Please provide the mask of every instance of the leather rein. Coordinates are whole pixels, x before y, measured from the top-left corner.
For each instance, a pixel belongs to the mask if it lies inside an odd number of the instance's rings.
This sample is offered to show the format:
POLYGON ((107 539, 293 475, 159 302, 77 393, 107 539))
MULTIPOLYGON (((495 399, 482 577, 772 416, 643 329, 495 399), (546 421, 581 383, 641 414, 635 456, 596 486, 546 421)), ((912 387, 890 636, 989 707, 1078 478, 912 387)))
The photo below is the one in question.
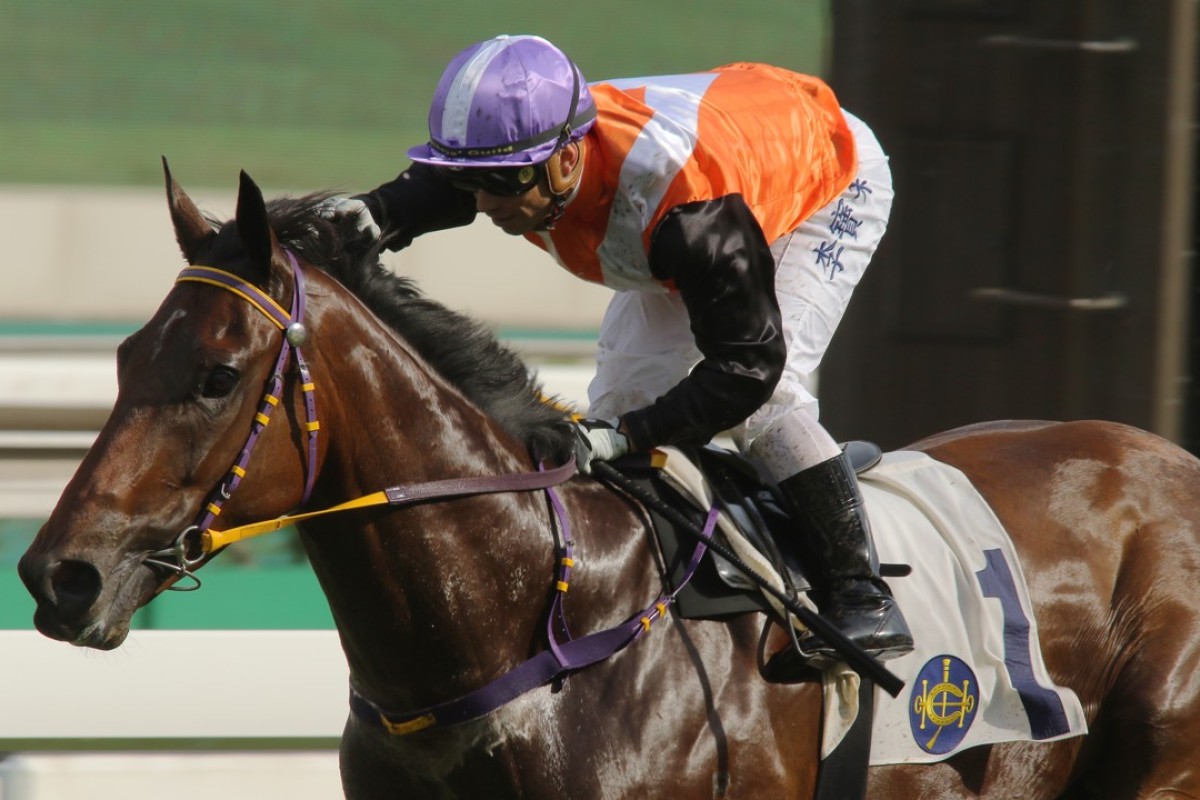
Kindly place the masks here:
POLYGON ((405 506, 425 501, 492 493, 546 490, 559 524, 554 534, 560 539, 554 594, 547 622, 548 649, 523 662, 482 687, 456 699, 407 713, 385 710, 351 686, 350 708, 365 723, 399 736, 433 727, 456 724, 485 716, 528 691, 562 678, 568 673, 609 658, 650 630, 651 623, 665 617, 669 606, 697 569, 717 519, 716 507, 710 510, 703 536, 694 553, 684 577, 674 591, 660 595, 649 607, 610 629, 573 639, 567 625, 563 605, 574 564, 569 518, 553 488, 578 473, 574 457, 557 468, 503 475, 453 478, 392 487, 324 509, 289 515, 219 531, 211 527, 246 474, 250 457, 283 393, 284 377, 293 353, 305 400, 308 440, 302 505, 308 501, 316 479, 319 425, 317 418, 314 381, 300 348, 309 338, 304 326, 305 290, 303 274, 293 253, 285 251, 294 276, 292 305, 288 312, 261 290, 232 273, 206 266, 191 266, 182 270, 175 283, 194 282, 225 289, 247 301, 283 332, 279 354, 246 442, 234 463, 209 496, 194 522, 180 533, 171 546, 148 553, 143 562, 169 571, 159 590, 191 591, 201 587, 196 571, 221 549, 235 542, 278 530, 305 519, 376 505, 405 506), (183 578, 191 582, 185 587, 174 586, 183 578))
POLYGON ((144 562, 166 569, 171 573, 159 590, 193 591, 202 585, 195 571, 223 548, 235 542, 279 530, 294 523, 319 516, 377 505, 406 506, 423 501, 492 493, 539 490, 563 483, 577 472, 573 458, 558 468, 506 475, 453 478, 392 487, 324 509, 280 517, 220 531, 211 527, 246 474, 250 457, 275 408, 279 404, 290 356, 293 352, 305 400, 308 439, 305 488, 300 505, 307 503, 315 483, 319 422, 317 418, 314 381, 300 348, 309 337, 304 325, 305 285, 302 271, 293 253, 285 251, 293 272, 293 299, 290 313, 263 291, 232 273, 210 267, 194 266, 183 269, 175 283, 196 282, 227 290, 246 300, 284 333, 275 365, 243 448, 223 480, 213 489, 193 523, 183 530, 169 547, 150 552, 144 562), (187 577, 192 583, 177 588, 174 583, 187 577))

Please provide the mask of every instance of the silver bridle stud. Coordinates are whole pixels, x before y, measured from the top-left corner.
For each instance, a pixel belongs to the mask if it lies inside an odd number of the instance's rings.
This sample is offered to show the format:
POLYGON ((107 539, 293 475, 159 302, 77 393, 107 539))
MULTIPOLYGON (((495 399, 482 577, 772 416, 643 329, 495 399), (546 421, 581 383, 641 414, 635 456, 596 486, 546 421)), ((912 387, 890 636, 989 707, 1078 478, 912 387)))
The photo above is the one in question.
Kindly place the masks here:
POLYGON ((294 347, 298 347, 306 343, 308 339, 308 331, 302 323, 297 322, 291 324, 287 327, 285 335, 288 342, 294 347))

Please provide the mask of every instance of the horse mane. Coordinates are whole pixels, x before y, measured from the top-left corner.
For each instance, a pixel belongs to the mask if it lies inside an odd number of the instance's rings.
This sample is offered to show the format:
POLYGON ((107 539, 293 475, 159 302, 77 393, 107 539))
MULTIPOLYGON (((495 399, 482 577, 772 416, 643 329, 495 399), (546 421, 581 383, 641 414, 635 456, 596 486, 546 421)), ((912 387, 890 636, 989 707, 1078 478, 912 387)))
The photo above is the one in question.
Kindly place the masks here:
MULTIPOLYGON (((450 383, 526 447, 534 458, 563 463, 574 451, 574 433, 563 407, 550 404, 522 359, 479 322, 421 294, 412 279, 396 275, 381 264, 380 255, 384 245, 359 231, 353 219, 342 214, 331 220, 316 210, 331 194, 322 192, 296 197, 281 197, 266 202, 270 223, 280 244, 340 282, 411 346, 450 383)), ((242 249, 233 221, 221 225, 211 258, 234 258, 242 249)))

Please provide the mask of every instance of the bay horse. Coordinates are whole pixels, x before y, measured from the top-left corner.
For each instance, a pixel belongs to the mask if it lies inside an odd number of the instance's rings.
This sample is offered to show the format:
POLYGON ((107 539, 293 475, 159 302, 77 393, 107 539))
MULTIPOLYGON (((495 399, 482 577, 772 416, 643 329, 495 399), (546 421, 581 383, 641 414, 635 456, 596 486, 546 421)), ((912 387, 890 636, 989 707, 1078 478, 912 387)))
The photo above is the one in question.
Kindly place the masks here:
MULTIPOLYGON (((318 214, 323 195, 265 201, 258 187, 243 173, 235 219, 222 224, 203 216, 167 171, 167 193, 175 234, 189 266, 153 316, 118 351, 119 393, 111 416, 18 567, 37 604, 35 624, 44 635, 83 647, 114 649, 126 638, 134 611, 203 564, 197 542, 218 514, 222 528, 345 503, 391 486, 531 473, 569 458, 572 432, 562 413, 541 401, 524 365, 481 326, 430 301, 379 265, 378 250, 353 236, 353 223, 318 214), (305 369, 281 374, 281 342, 303 347, 305 369), (251 424, 277 405, 275 425, 251 424)), ((1091 731, 1085 738, 976 747, 937 764, 872 767, 867 796, 892 800, 971 798, 1200 798, 1200 461, 1160 437, 1119 424, 1083 422, 994 422, 947 432, 913 446, 965 472, 1009 531, 1023 564, 1051 678, 1081 699, 1091 731)), ((818 680, 781 683, 763 679, 764 639, 779 635, 762 614, 744 614, 726 622, 682 620, 667 612, 633 646, 467 722, 394 733, 367 715, 350 713, 341 743, 342 784, 349 798, 809 798, 814 792, 822 701, 818 680)), ((440 496, 400 507, 368 506, 302 521, 299 534, 336 620, 358 703, 388 710, 424 709, 473 692, 547 649, 546 618, 556 597, 576 634, 617 627, 663 594, 661 569, 643 509, 588 476, 576 475, 555 488, 555 502, 538 490, 440 496), (569 594, 554 586, 567 522, 574 558, 569 594)))

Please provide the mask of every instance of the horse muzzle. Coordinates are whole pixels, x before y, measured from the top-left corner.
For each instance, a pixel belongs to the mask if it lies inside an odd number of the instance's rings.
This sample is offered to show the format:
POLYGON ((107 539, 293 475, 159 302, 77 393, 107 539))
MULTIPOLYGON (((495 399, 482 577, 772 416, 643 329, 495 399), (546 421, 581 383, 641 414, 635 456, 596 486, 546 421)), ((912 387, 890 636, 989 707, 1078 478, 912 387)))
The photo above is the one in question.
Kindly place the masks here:
POLYGON ((62 558, 28 552, 18 562, 19 575, 38 605, 33 618, 36 629, 47 637, 80 646, 106 650, 120 646, 128 633, 132 614, 139 604, 137 598, 143 591, 142 584, 154 581, 154 573, 148 569, 138 569, 132 574, 123 569, 125 580, 107 578, 99 567, 88 560, 76 558, 62 558))

